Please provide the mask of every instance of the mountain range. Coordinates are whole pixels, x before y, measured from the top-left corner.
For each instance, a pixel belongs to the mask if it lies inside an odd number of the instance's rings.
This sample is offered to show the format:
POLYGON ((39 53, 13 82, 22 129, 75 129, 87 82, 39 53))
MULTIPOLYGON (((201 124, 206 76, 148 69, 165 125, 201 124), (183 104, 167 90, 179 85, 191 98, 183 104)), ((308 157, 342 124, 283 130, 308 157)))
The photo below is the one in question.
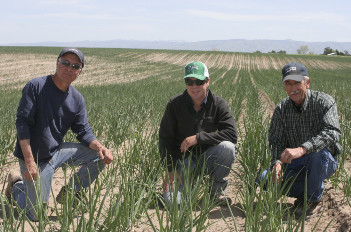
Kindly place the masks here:
POLYGON ((267 53, 273 51, 279 52, 280 51, 286 51, 287 54, 297 54, 297 50, 302 46, 308 45, 308 53, 312 52, 314 54, 322 54, 327 46, 328 47, 339 50, 341 52, 347 51, 351 54, 351 42, 309 42, 290 40, 256 40, 234 39, 230 40, 212 40, 192 42, 180 41, 157 41, 135 40, 118 40, 96 41, 57 42, 53 41, 33 43, 16 43, 4 45, 2 46, 37 46, 80 47, 112 48, 125 48, 148 49, 184 50, 215 51, 240 52, 252 52, 259 51, 263 53, 267 53))

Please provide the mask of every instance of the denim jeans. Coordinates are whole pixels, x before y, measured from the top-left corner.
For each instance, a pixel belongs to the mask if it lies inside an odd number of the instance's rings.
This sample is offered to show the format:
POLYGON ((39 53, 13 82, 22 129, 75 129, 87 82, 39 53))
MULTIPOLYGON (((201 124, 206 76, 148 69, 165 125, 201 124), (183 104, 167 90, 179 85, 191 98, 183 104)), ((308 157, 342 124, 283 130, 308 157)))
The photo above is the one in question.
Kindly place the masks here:
MULTIPOLYGON (((291 164, 283 164, 282 169, 284 172, 282 186, 286 185, 287 186, 292 183, 290 190, 284 193, 285 194, 290 197, 299 198, 303 198, 305 189, 305 177, 307 173, 307 200, 311 202, 316 202, 321 200, 324 189, 324 180, 330 178, 334 174, 337 169, 337 159, 330 154, 330 152, 325 149, 319 152, 306 154, 297 159, 292 160, 291 164)), ((268 178, 268 169, 267 169, 261 173, 257 179, 257 182, 263 181, 267 182, 268 178)))
POLYGON ((84 145, 77 143, 62 143, 52 158, 52 159, 47 162, 39 162, 38 166, 39 170, 39 178, 34 182, 23 177, 26 169, 24 160, 18 159, 23 181, 19 181, 14 185, 12 193, 14 198, 21 209, 25 210, 28 218, 33 221, 37 221, 38 219, 36 212, 37 199, 40 199, 43 203, 48 203, 54 173, 56 169, 67 166, 74 167, 81 166, 77 173, 70 178, 69 182, 69 186, 73 186, 74 190, 78 191, 82 188, 87 188, 97 177, 99 173, 104 167, 97 152, 84 145), (38 195, 36 192, 37 188, 38 195))
MULTIPOLYGON (((183 168, 186 169, 194 170, 197 165, 202 165, 205 157, 205 166, 206 164, 205 174, 210 175, 210 179, 213 181, 211 189, 211 195, 219 195, 224 194, 225 189, 229 182, 225 179, 229 174, 233 163, 235 158, 235 145, 228 141, 224 141, 219 144, 211 147, 207 149, 203 156, 199 157, 195 156, 191 156, 177 163, 177 171, 182 174, 183 184, 184 182, 184 174, 182 171, 183 168)), ((180 191, 182 188, 180 186, 180 191)))

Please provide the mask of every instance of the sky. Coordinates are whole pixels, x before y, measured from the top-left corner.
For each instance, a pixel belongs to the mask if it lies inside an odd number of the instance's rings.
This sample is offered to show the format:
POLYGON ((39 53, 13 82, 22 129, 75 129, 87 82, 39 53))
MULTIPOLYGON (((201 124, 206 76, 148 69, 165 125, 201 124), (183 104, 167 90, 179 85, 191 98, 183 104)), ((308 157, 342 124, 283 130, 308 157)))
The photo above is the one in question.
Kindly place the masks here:
POLYGON ((324 42, 328 41, 343 42, 351 42, 351 0, 297 0, 293 1, 273 0, 175 0, 171 1, 165 0, 59 0, 7 0, 0 3, 0 45, 5 45, 13 43, 32 43, 52 41, 61 42, 92 41, 102 41, 122 39, 131 40, 143 40, 156 41, 160 40, 185 41, 189 42, 211 40, 246 39, 250 40, 259 39, 282 40, 287 39, 310 42, 324 42))

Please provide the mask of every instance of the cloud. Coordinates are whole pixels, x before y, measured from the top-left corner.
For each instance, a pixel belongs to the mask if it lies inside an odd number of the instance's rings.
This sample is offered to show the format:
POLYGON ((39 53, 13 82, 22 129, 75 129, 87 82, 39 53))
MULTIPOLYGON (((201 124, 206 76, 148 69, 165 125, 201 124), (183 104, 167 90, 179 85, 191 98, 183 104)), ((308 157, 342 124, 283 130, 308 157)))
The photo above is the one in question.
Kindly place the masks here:
MULTIPOLYGON (((193 16, 197 16, 199 17, 212 19, 216 20, 240 22, 243 21, 255 21, 258 19, 258 15, 240 14, 228 14, 216 12, 199 10, 187 10, 187 13, 193 16)), ((269 17, 261 15, 260 17, 263 18, 265 18, 265 20, 269 19, 269 17)))
POLYGON ((186 13, 190 15, 205 18, 216 20, 224 21, 239 22, 252 22, 271 21, 275 21, 298 22, 312 22, 310 21, 321 22, 338 23, 345 22, 346 19, 344 17, 337 14, 326 12, 307 13, 301 12, 290 14, 273 13, 267 14, 245 14, 241 13, 237 14, 229 14, 211 11, 197 10, 186 10, 186 13))
POLYGON ((114 15, 106 14, 91 14, 72 12, 66 12, 64 13, 48 13, 41 15, 32 15, 32 18, 36 18, 36 17, 41 19, 44 18, 48 18, 46 19, 53 18, 51 19, 59 18, 66 21, 71 19, 78 20, 76 19, 85 20, 129 20, 132 18, 130 17, 123 17, 114 15))
POLYGON ((83 0, 37 0, 35 1, 28 1, 26 2, 31 2, 42 5, 63 5, 61 4, 68 5, 84 5, 85 1, 83 0))

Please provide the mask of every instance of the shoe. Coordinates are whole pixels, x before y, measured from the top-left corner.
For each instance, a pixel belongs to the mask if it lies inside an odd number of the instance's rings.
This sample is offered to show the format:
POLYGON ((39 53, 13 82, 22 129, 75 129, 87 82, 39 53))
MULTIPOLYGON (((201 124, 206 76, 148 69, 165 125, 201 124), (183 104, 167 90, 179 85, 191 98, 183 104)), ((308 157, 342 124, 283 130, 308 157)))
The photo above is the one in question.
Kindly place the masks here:
POLYGON ((293 204, 295 208, 298 208, 299 206, 303 206, 304 202, 304 198, 297 198, 294 202, 293 204))
POLYGON ((210 196, 210 198, 214 203, 217 206, 224 206, 222 207, 230 206, 232 203, 232 199, 230 197, 226 196, 210 196))
MULTIPOLYGON (((307 202, 306 217, 306 219, 313 218, 317 216, 317 215, 323 211, 324 207, 324 203, 323 201, 319 201, 317 202, 307 202)), ((301 204, 296 208, 295 213, 296 218, 300 218, 303 216, 304 210, 304 206, 305 205, 301 204)))
POLYGON ((224 194, 224 191, 227 187, 229 182, 227 181, 226 180, 224 184, 223 182, 221 189, 217 189, 217 191, 211 191, 210 194, 210 200, 213 201, 216 206, 228 206, 232 204, 232 201, 230 197, 222 195, 224 194))
POLYGON ((18 182, 18 181, 22 181, 22 177, 19 172, 12 171, 8 174, 8 178, 7 182, 8 182, 7 186, 5 190, 5 194, 9 202, 11 201, 12 197, 12 192, 14 184, 18 182))
MULTIPOLYGON (((65 197, 67 197, 68 194, 70 194, 71 189, 66 186, 63 186, 60 191, 58 195, 56 197, 56 201, 60 204, 64 204, 66 202, 65 197)), ((80 192, 81 191, 77 191, 74 195, 75 199, 74 198, 72 206, 75 207, 78 205, 82 198, 80 192)))
MULTIPOLYGON (((171 206, 172 208, 173 202, 173 192, 169 192, 169 191, 167 192, 162 194, 163 201, 164 205, 170 208, 171 206)), ((177 199, 176 197, 178 207, 180 206, 181 198, 181 193, 179 190, 177 193, 177 199)))

